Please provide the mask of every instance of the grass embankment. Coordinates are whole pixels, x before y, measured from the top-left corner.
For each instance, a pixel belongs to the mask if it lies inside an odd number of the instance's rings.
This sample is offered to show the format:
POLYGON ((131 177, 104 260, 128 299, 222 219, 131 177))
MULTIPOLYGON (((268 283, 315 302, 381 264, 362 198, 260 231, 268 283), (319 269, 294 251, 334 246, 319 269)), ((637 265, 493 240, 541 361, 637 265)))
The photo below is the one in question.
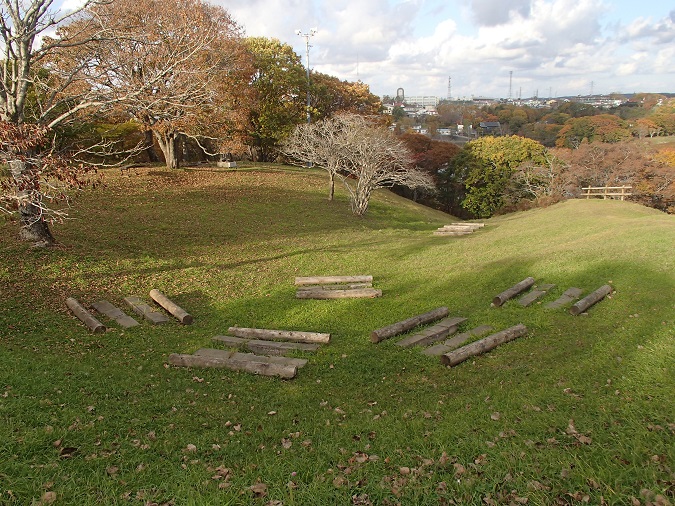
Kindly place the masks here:
POLYGON ((675 369, 675 218, 654 210, 623 202, 574 200, 545 209, 492 218, 484 229, 463 238, 432 237, 433 230, 453 219, 382 192, 364 219, 352 217, 343 192, 333 204, 325 201, 325 174, 300 170, 257 169, 214 173, 142 170, 130 178, 108 177, 108 187, 85 193, 77 202, 70 221, 54 230, 62 245, 46 252, 14 242, 15 229, 8 223, 0 228, 0 504, 29 504, 32 500, 62 504, 532 504, 669 504, 674 495, 675 369), (167 366, 167 355, 212 345, 210 339, 232 325, 332 333, 332 343, 313 355, 294 381, 285 381, 220 370, 187 370, 167 366), (369 331, 444 305, 455 315, 468 317, 465 329, 488 323, 498 330, 524 322, 528 335, 450 370, 415 349, 400 349, 393 339, 375 345, 368 340, 369 331), (124 308, 124 295, 147 296, 151 288, 160 289, 196 317, 193 325, 142 326, 124 331, 112 324, 106 335, 91 335, 65 308, 64 299, 71 295, 86 304, 104 298, 124 308), (545 303, 574 285, 588 292, 610 282, 617 292, 579 318, 538 305, 523 309, 514 300, 499 308, 489 307, 493 296, 528 276, 557 285, 545 303), (295 275, 371 274, 384 293, 380 299, 321 301, 295 300, 295 275))

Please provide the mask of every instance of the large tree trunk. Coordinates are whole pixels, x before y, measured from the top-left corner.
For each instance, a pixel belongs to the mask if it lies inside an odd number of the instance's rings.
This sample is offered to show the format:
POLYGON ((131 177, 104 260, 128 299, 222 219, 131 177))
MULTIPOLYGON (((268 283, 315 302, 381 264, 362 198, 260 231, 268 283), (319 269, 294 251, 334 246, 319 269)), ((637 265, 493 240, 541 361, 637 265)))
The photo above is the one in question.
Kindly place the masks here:
POLYGON ((166 166, 169 169, 178 169, 180 165, 180 152, 181 154, 180 146, 181 134, 178 132, 172 131, 164 133, 154 132, 159 145, 164 155, 166 166))
POLYGON ((153 134, 152 130, 145 130, 145 151, 148 157, 149 162, 154 163, 160 161, 159 157, 156 152, 154 146, 154 141, 153 134))
MULTIPOLYGON (((19 233, 19 238, 24 241, 31 242, 40 247, 50 246, 54 244, 55 240, 50 231, 48 223, 43 218, 41 207, 35 202, 31 200, 22 200, 19 210, 21 226, 19 233)), ((27 169, 26 163, 21 160, 14 160, 9 162, 9 164, 12 176, 17 185, 21 184, 22 180, 27 169)), ((26 197, 26 192, 20 192, 19 197, 26 197)))

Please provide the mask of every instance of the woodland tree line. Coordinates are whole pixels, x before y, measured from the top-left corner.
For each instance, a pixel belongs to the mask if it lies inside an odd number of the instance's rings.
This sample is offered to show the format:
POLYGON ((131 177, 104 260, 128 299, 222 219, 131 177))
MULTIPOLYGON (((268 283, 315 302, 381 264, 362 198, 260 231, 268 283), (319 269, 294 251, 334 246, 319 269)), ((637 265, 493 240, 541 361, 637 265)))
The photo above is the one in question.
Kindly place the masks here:
MULTIPOLYGON (((363 82, 347 82, 313 70, 309 84, 311 125, 305 125, 307 82, 301 59, 289 45, 275 39, 244 36, 243 30, 225 9, 197 0, 86 0, 78 10, 63 13, 53 8, 54 0, 0 0, 0 32, 3 48, 0 99, 0 156, 4 164, 0 176, 0 212, 20 216, 22 238, 47 245, 53 241, 48 224, 63 217, 55 202, 66 198, 70 189, 92 184, 88 175, 94 168, 163 161, 170 170, 184 163, 244 156, 255 161, 283 160, 322 167, 329 174, 329 199, 336 176, 345 183, 355 215, 365 214, 372 190, 386 185, 455 214, 483 217, 531 202, 539 203, 573 195, 580 184, 611 184, 622 181, 641 188, 637 198, 663 210, 673 210, 672 154, 653 155, 629 138, 673 133, 674 104, 640 106, 649 113, 631 119, 563 106, 540 117, 530 110, 507 107, 461 111, 463 121, 498 118, 515 136, 476 139, 462 148, 413 134, 396 135, 387 128, 387 117, 378 114, 382 104, 363 82), (325 151, 329 135, 337 157, 325 151), (553 131, 559 151, 548 148, 553 131)), ((438 108, 441 121, 459 111, 438 108)))

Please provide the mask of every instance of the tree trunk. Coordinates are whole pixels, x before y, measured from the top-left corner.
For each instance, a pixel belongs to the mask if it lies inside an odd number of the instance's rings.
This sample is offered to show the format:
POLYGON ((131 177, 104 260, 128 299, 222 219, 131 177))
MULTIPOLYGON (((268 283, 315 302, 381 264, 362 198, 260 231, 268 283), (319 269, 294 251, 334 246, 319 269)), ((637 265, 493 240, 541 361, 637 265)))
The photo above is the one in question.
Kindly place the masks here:
POLYGON ((335 173, 333 172, 329 172, 329 184, 328 199, 329 201, 333 201, 334 197, 335 185, 335 173))
POLYGON ((155 131, 155 136, 164 155, 166 166, 169 169, 178 169, 180 165, 180 143, 181 133, 174 131, 172 131, 161 133, 155 131))
MULTIPOLYGON (((35 246, 43 247, 53 245, 55 241, 48 224, 43 218, 40 206, 31 200, 26 200, 19 206, 19 210, 21 226, 19 233, 19 238, 24 241, 34 243, 35 246)), ((17 185, 21 184, 24 174, 27 169, 26 163, 21 160, 14 160, 9 162, 9 164, 12 176, 17 185)), ((28 193, 20 191, 19 196, 24 198, 28 193)))
POLYGON ((362 190, 364 189, 357 188, 353 195, 352 200, 352 211, 354 215, 359 216, 363 216, 366 214, 369 204, 370 195, 370 191, 362 190))
POLYGON ((146 143, 145 152, 147 154, 149 162, 154 163, 160 161, 159 157, 156 152, 154 148, 154 141, 153 134, 152 130, 146 130, 145 133, 145 145, 146 143))

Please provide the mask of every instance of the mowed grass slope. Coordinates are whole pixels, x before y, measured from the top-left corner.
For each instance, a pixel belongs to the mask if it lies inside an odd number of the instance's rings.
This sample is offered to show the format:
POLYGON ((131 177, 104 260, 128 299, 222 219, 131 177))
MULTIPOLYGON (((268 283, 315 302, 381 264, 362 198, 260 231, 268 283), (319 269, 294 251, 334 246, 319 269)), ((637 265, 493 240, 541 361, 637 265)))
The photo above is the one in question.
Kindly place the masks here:
POLYGON ((127 178, 110 173, 106 186, 80 195, 66 224, 54 228, 61 245, 49 251, 31 249, 14 241, 15 227, 5 222, 0 231, 0 504, 190 504, 649 504, 669 504, 675 500, 675 466, 675 217, 626 202, 576 200, 537 210, 491 218, 482 230, 465 237, 433 237, 431 231, 455 219, 384 192, 377 194, 365 219, 352 217, 345 194, 339 190, 336 202, 327 202, 324 172, 270 166, 224 172, 168 172, 145 169, 127 178), (191 353, 232 326, 331 332, 331 343, 317 352, 296 355, 310 360, 294 380, 286 381, 226 371, 173 368, 167 362, 169 353, 191 353), (394 338, 375 345, 369 341, 369 331, 441 306, 469 319, 462 330, 489 323, 497 331, 523 322, 529 329, 528 335, 449 370, 416 349, 401 349, 394 338), (64 299, 72 295, 86 305, 104 298, 126 310, 122 298, 128 295, 147 297, 157 287, 196 317, 193 325, 142 326, 124 331, 102 316, 111 329, 104 335, 93 335, 65 309, 64 299), (574 285, 587 293, 609 282, 617 292, 579 317, 538 304, 525 309, 512 300, 500 308, 489 307, 493 296, 528 276, 557 286, 542 302, 549 302, 574 285), (324 301, 295 299, 294 276, 372 274, 383 298, 324 301))

